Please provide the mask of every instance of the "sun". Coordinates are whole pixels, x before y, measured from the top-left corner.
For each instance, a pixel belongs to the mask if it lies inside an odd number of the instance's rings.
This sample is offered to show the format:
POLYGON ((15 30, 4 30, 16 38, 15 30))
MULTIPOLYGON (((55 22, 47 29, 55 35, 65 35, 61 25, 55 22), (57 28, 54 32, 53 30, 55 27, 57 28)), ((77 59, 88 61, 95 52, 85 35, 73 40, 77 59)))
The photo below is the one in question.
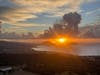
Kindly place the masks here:
POLYGON ((67 39, 68 38, 59 38, 55 40, 59 43, 66 43, 67 39))
POLYGON ((62 45, 63 45, 63 46, 68 44, 70 42, 69 38, 65 37, 58 37, 56 38, 48 40, 53 44, 57 46, 62 45))

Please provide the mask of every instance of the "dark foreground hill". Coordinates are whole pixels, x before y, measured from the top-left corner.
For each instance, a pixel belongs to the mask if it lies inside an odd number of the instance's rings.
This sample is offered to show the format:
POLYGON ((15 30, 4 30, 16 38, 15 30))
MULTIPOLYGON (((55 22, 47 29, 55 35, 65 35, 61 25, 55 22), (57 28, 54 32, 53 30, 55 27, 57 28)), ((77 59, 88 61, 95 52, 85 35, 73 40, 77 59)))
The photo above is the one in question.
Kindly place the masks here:
MULTIPOLYGON (((85 57, 85 56, 83 57, 67 54, 52 52, 44 51, 40 52, 34 51, 30 53, 1 53, 0 56, 0 66, 11 66, 24 65, 24 67, 20 67, 23 69, 27 71, 34 72, 32 73, 37 73, 41 75, 51 75, 56 73, 67 72, 65 71, 70 72, 78 73, 80 75, 88 75, 85 73, 94 73, 89 75, 91 75, 95 74, 96 75, 100 75, 98 74, 100 70, 100 58, 99 56, 95 57, 85 57)), ((0 44, 0 47, 6 48, 6 46, 9 47, 10 45, 10 49, 12 47, 14 51, 14 48, 17 49, 23 50, 24 52, 24 48, 25 49, 29 50, 30 49, 28 44, 21 44, 21 47, 19 43, 9 43, 11 42, 7 43, 9 42, 5 43, 7 42, 3 43, 5 42, 1 43, 5 46, 1 46, 0 44), (4 45, 7 44, 9 45, 4 45)), ((30 46, 31 48, 31 45, 30 46)))
POLYGON ((79 72, 84 72, 88 70, 88 69, 87 65, 88 66, 85 61, 83 61, 80 57, 71 55, 65 55, 56 53, 40 52, 35 52, 31 54, 4 54, 2 55, 1 53, 0 58, 1 59, 0 62, 4 64, 1 65, 21 65, 25 64, 26 65, 25 69, 32 72, 37 73, 43 74, 43 75, 45 74, 48 75, 46 74, 57 73, 55 72, 59 73, 65 71, 70 71, 77 72, 81 73, 79 72))

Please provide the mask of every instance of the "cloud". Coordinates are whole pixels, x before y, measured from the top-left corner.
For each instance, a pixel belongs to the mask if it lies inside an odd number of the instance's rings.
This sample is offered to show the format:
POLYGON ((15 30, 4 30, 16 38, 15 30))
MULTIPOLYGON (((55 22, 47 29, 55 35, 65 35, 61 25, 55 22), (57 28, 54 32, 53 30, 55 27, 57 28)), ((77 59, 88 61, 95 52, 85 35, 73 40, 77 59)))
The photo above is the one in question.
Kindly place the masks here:
POLYGON ((17 4, 24 8, 25 9, 21 12, 28 13, 32 13, 36 15, 36 14, 47 13, 51 13, 51 15, 47 15, 47 17, 59 17, 63 15, 65 13, 76 11, 78 11, 80 6, 83 1, 84 0, 78 0, 76 3, 75 0, 10 0, 17 4), (59 7, 62 7, 62 9, 64 5, 65 6, 64 9, 63 10, 59 7))
POLYGON ((96 9, 85 13, 86 15, 90 15, 95 13, 96 12, 100 11, 100 8, 96 9))
POLYGON ((0 0, 0 20, 4 21, 4 22, 9 24, 18 26, 22 27, 26 27, 37 26, 35 25, 39 26, 43 26, 45 25, 34 24, 30 24, 20 23, 20 21, 28 21, 26 20, 31 18, 34 19, 38 18, 40 17, 36 15, 39 14, 46 13, 50 14, 45 16, 48 17, 59 17, 66 13, 70 12, 79 11, 80 11, 80 7, 82 4, 87 2, 88 3, 96 1, 97 0, 77 0, 79 1, 73 0, 0 0))
POLYGON ((18 21, 22 21, 26 20, 30 18, 37 18, 37 16, 32 14, 28 12, 24 12, 24 9, 22 8, 16 8, 4 7, 0 7, 1 9, 0 14, 3 14, 1 15, 0 16, 0 18, 3 18, 7 20, 4 22, 13 23, 17 23, 18 21))
POLYGON ((41 27, 45 27, 46 25, 45 24, 41 24, 31 23, 16 23, 18 24, 14 23, 13 22, 13 26, 22 27, 26 28, 29 27, 38 27, 36 26, 41 27))
MULTIPOLYGON (((41 12, 47 12, 48 10, 49 12, 55 11, 58 8, 63 6, 66 6, 66 8, 65 9, 67 9, 67 6, 69 6, 70 9, 73 9, 74 11, 78 9, 80 5, 84 0, 78 0, 78 1, 75 1, 75 0, 13 0, 14 3, 18 3, 20 5, 24 7, 28 7, 30 11, 31 10, 30 8, 34 9, 34 11, 32 10, 33 13, 41 13, 41 12)), ((28 10, 28 9, 27 10, 28 10)))
POLYGON ((28 32, 25 28, 16 26, 12 26, 10 27, 6 29, 5 28, 5 32, 16 32, 21 33, 28 32))

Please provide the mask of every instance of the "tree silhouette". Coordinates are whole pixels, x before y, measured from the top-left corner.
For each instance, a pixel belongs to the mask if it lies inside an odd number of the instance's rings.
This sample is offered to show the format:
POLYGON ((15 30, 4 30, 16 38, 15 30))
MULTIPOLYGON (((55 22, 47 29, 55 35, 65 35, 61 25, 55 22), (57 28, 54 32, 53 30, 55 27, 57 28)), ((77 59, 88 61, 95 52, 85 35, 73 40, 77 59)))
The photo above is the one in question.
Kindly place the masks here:
POLYGON ((76 12, 72 13, 73 12, 66 14, 63 16, 63 21, 68 24, 68 28, 69 30, 73 30, 75 33, 78 33, 78 24, 80 23, 81 19, 81 15, 76 12))

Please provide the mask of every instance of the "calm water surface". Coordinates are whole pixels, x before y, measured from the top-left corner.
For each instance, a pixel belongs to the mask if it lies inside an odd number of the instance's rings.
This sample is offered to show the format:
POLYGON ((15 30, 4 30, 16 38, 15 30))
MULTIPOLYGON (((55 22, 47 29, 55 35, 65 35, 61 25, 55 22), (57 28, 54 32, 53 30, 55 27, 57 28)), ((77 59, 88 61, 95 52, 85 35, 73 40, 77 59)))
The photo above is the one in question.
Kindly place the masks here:
POLYGON ((34 50, 39 51, 48 51, 59 52, 72 54, 82 56, 100 56, 100 44, 89 44, 83 45, 85 44, 81 45, 83 44, 80 45, 80 44, 76 45, 70 45, 65 47, 59 48, 61 47, 47 46, 43 45, 36 47, 38 48, 33 48, 34 50))

